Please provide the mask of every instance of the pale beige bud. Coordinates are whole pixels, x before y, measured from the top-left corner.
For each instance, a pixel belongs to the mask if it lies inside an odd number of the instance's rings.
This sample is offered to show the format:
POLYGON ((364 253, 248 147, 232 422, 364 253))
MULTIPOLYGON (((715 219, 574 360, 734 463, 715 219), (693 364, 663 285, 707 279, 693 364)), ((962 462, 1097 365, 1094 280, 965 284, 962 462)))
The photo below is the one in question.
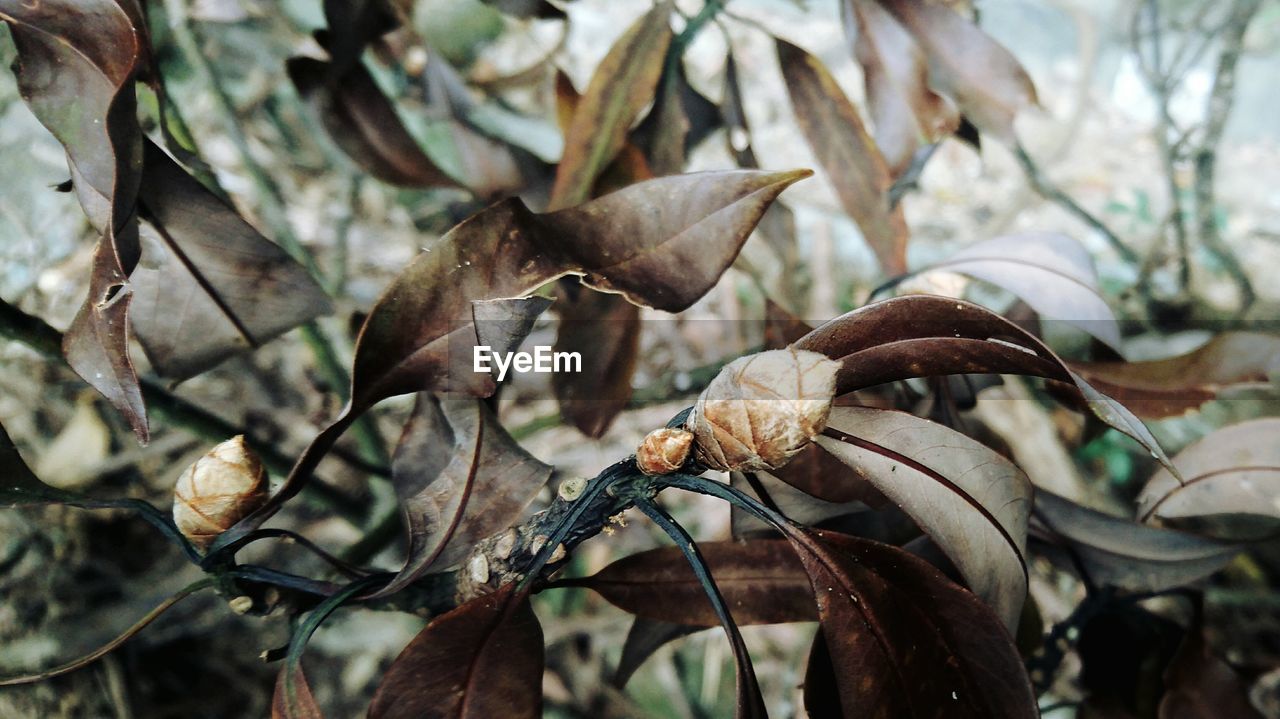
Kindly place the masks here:
POLYGON ((650 432, 644 439, 636 452, 636 463, 641 471, 650 475, 662 475, 674 473, 684 465, 690 453, 693 443, 694 435, 688 430, 664 427, 650 432))
POLYGON ((218 445, 187 468, 175 484, 173 515, 177 527, 193 544, 202 549, 206 548, 223 532, 263 504, 267 498, 267 483, 264 470, 258 458, 245 443, 243 436, 237 436, 218 445))
POLYGON ((696 458, 704 466, 724 471, 746 471, 776 469, 785 464, 825 428, 834 395, 836 377, 841 365, 819 353, 789 348, 748 355, 726 365, 700 396, 686 424, 693 433, 696 458))

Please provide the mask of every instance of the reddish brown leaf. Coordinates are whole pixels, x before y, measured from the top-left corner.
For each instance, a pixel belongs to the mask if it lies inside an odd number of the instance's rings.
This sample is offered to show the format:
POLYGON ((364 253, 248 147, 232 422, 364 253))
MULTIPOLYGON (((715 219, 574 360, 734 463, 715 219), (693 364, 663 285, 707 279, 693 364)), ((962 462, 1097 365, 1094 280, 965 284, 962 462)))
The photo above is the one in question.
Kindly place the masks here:
POLYGON ((1011 631, 1016 625, 1027 590, 1026 541, 1028 519, 1031 508, 1032 486, 1022 471, 998 453, 956 431, 906 413, 859 407, 834 407, 825 432, 814 441, 850 467, 911 516, 929 534, 960 571, 972 591, 988 603, 1011 631))
POLYGON ((922 0, 877 0, 913 35, 928 57, 932 88, 954 99, 964 116, 983 132, 1007 143, 1016 143, 1013 122, 1018 111, 1037 102, 1035 89, 1027 73, 1011 54, 970 20, 941 4, 922 0))
POLYGON ((1140 417, 1157 419, 1181 415, 1206 403, 1224 388, 1233 385, 1267 381, 1270 375, 1280 370, 1280 337, 1260 333, 1228 332, 1216 336, 1195 350, 1169 358, 1137 362, 1072 363, 1072 368, 1098 389, 1128 406, 1140 417))
POLYGON ((890 208, 886 193, 892 183, 888 167, 863 126, 855 108, 820 61, 799 47, 778 38, 777 51, 787 89, 801 130, 832 183, 845 210, 857 224, 887 274, 900 274, 906 271, 907 229, 901 208, 890 208))
POLYGON ((157 372, 181 380, 207 370, 235 353, 257 347, 303 323, 331 311, 331 301, 305 268, 259 233, 149 140, 146 146, 146 164, 140 192, 143 256, 132 277, 134 298, 130 317, 132 326, 157 372))
POLYGON ((355 62, 340 80, 332 79, 328 62, 300 57, 288 61, 288 72, 300 95, 309 103, 339 147, 370 174, 388 183, 408 187, 460 187, 459 182, 445 173, 425 154, 397 116, 394 107, 361 64, 355 62))
POLYGON ((615 418, 627 406, 632 394, 632 379, 637 363, 641 330, 640 309, 619 295, 596 292, 574 286, 569 292, 563 292, 559 310, 560 322, 553 352, 577 352, 582 358, 582 373, 553 373, 551 380, 562 416, 585 435, 598 439, 605 434, 615 418))
POLYGON ((929 564, 897 548, 854 537, 792 529, 789 536, 810 579, 817 602, 820 626, 834 670, 843 716, 882 719, 965 717, 986 719, 1039 717, 1035 699, 1016 647, 998 617, 973 595, 952 583, 929 564))
POLYGON ((867 100, 877 144, 889 167, 891 176, 898 176, 909 166, 918 147, 923 143, 935 142, 959 128, 960 113, 951 101, 933 92, 928 86, 928 62, 923 52, 905 28, 875 0, 842 0, 845 31, 853 46, 855 57, 863 69, 867 100))
POLYGON ((508 585, 496 593, 476 598, 437 618, 408 644, 384 675, 369 709, 368 719, 490 719, 494 717, 540 718, 544 654, 542 631, 526 597, 508 585))
POLYGON ((1103 395, 1074 373, 1042 342, 1016 324, 972 303, 928 295, 911 295, 873 303, 826 323, 795 343, 796 348, 821 352, 844 363, 837 381, 837 395, 907 378, 957 374, 1005 373, 1035 376, 1054 380, 1074 389, 1074 397, 1107 424, 1137 440, 1154 457, 1167 465, 1168 459, 1149 429, 1120 403, 1103 395))
POLYGON ((672 35, 669 23, 671 4, 665 0, 657 5, 638 21, 620 38, 595 70, 591 82, 574 109, 565 138, 565 147, 551 194, 549 209, 555 210, 581 203, 589 198, 596 179, 626 143, 626 135, 638 116, 653 100, 672 35))
POLYGON ((1096 272, 1091 257, 1080 243, 1061 233, 1033 232, 998 237, 968 246, 927 270, 940 270, 961 273, 996 285, 1016 295, 1043 317, 1075 325, 1117 351, 1121 345, 1118 321, 1101 295, 1096 272))
MULTIPOLYGON (((699 542, 698 546, 735 622, 740 625, 770 624, 813 620, 815 616, 812 592, 804 570, 786 540, 752 540, 744 542, 699 542)), ((663 547, 632 555, 616 561, 592 576, 568 581, 567 585, 588 587, 616 606, 640 617, 694 627, 718 626, 719 622, 695 575, 677 547, 663 547)))
POLYGON ((1047 553, 1053 560, 1061 559, 1067 570, 1082 568, 1094 584, 1139 592, 1163 591, 1194 582, 1222 568, 1241 550, 1240 546, 1177 531, 1142 525, 1132 520, 1108 515, 1076 504, 1037 487, 1033 515, 1033 534, 1047 535, 1049 546, 1047 553))
POLYGON ((407 517, 409 544, 405 566, 378 594, 387 595, 398 591, 433 566, 443 568, 456 564, 470 552, 477 541, 516 523, 551 475, 552 468, 523 451, 498 422, 493 413, 476 400, 441 400, 423 392, 397 446, 392 466, 393 482, 407 517))
POLYGON ((1280 418, 1260 418, 1225 427, 1211 433, 1173 457, 1173 464, 1181 473, 1182 479, 1162 468, 1153 475, 1138 497, 1138 515, 1141 521, 1178 520, 1233 514, 1280 518, 1280 418))
POLYGON ((641 665, 659 649, 668 643, 705 629, 705 627, 691 627, 638 617, 632 623, 623 646, 617 670, 613 679, 613 684, 618 687, 624 687, 641 665))

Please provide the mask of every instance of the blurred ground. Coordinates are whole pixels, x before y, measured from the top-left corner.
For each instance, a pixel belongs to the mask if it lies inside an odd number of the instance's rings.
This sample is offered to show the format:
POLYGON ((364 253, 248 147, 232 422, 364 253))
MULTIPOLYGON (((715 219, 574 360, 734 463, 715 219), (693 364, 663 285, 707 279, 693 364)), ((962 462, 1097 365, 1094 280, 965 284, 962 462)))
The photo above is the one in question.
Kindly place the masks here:
MULTIPOLYGON (((321 323, 332 337, 350 340, 352 314, 366 308, 414 254, 474 207, 448 192, 409 192, 354 178, 354 169, 306 122, 282 72, 287 55, 316 49, 304 32, 321 21, 316 0, 251 1, 207 0, 197 3, 206 53, 227 79, 251 148, 288 201, 289 221, 344 293, 335 316, 321 323)), ((1142 254, 1152 243, 1167 205, 1149 103, 1128 51, 1129 2, 1106 0, 1001 0, 979 3, 983 25, 1024 61, 1036 82, 1044 110, 1020 119, 1020 135, 1049 176, 1142 254)), ((191 577, 173 551, 162 552, 146 525, 113 515, 51 508, 0 513, 0 675, 53 663, 100 643, 191 577)), ((28 689, 0 690, 0 717, 265 717, 275 670, 256 656, 286 641, 285 619, 243 620, 207 597, 190 600, 106 661, 72 676, 28 689)), ((69 374, 15 343, 0 344, 0 419, 47 481, 100 494, 141 496, 166 506, 176 476, 205 446, 180 430, 161 430, 145 449, 69 374)), ((49 189, 68 177, 61 150, 18 99, 11 73, 0 76, 0 296, 63 329, 80 303, 92 242, 75 198, 49 189)), ((546 596, 539 606, 554 660, 567 682, 548 681, 547 696, 556 701, 600 693, 604 716, 723 716, 733 679, 722 637, 707 631, 662 652, 632 682, 629 701, 597 686, 615 663, 627 625, 624 615, 590 596, 546 596)), ((1117 292, 1134 279, 1101 238, 1030 190, 1008 150, 988 142, 981 152, 947 141, 923 175, 921 191, 906 198, 913 266, 926 264, 954 248, 1016 229, 1061 230, 1088 243, 1108 287, 1117 292)), ((1238 105, 1220 154, 1219 189, 1225 239, 1254 278, 1261 300, 1252 317, 1275 321, 1280 291, 1266 271, 1280 265, 1280 138, 1276 129, 1277 15, 1274 5, 1259 18, 1241 73, 1238 105)), ((176 388, 178 392, 296 453, 338 405, 301 343, 292 335, 176 388)), ((877 280, 874 263, 820 175, 786 192, 800 227, 803 315, 821 320, 858 305, 877 280)), ((359 715, 380 671, 423 621, 400 614, 355 612, 335 618, 313 640, 306 664, 318 697, 334 717, 359 715)), ((760 340, 754 328, 706 333, 695 319, 755 319, 763 310, 750 274, 733 271, 683 319, 646 333, 638 386, 745 351, 760 340)), ((729 18, 723 21, 749 90, 745 99, 756 151, 765 168, 813 167, 812 154, 796 132, 768 39, 748 24, 729 18)), ((758 21, 823 58, 852 97, 861 97, 860 79, 845 47, 834 1, 731 0, 730 12, 758 21)), ((568 476, 589 476, 634 448, 641 436, 685 405, 678 400, 626 413, 600 442, 560 427, 535 431, 524 444, 568 476)), ((177 58, 166 58, 177 69, 170 88, 219 180, 250 218, 261 217, 260 201, 205 87, 177 58)), ((625 24, 649 8, 642 0, 575 0, 562 60, 579 88, 625 24)), ((745 631, 776 716, 794 716, 810 626, 745 631)), ((553 47, 559 30, 551 23, 511 27, 512 37, 482 56, 477 67, 500 74, 553 47)), ((695 43, 688 57, 692 82, 712 98, 720 97, 726 36, 712 27, 695 43)), ((1257 412, 1257 405, 1241 399, 1156 428, 1173 451, 1229 417, 1257 412)), ((586 547, 572 569, 589 573, 621 554, 658 543, 650 528, 639 523, 586 547)), ((557 136, 544 85, 512 93, 512 102, 540 118, 521 132, 536 152, 555 154, 557 136)), ((1228 311, 1236 301, 1234 286, 1197 250, 1193 290, 1207 307, 1228 311)), ((726 508, 681 497, 671 505, 698 537, 721 538, 729 532, 726 508)), ((312 507, 288 517, 322 545, 340 546, 358 538, 349 526, 312 507)), ((502 411, 509 427, 534 427, 555 408, 539 386, 527 386, 502 411)), ((1066 613, 1074 585, 1043 580, 1034 590, 1048 620, 1066 613)), ((723 136, 717 133, 695 155, 692 170, 731 167, 723 136)), ((323 475, 354 492, 369 491, 363 477, 341 463, 328 462, 323 475)), ((403 398, 387 403, 379 418, 384 435, 393 439, 409 407, 403 398)), ((1208 68, 1198 68, 1193 90, 1174 104, 1180 113, 1199 106, 1208 68)), ((777 280, 754 239, 746 255, 768 284, 777 280)), ((1105 484, 1110 465, 1085 465, 1081 476, 1105 484)), ((1169 344, 1134 343, 1131 357, 1168 350, 1169 344)), ((276 546, 272 555, 308 567, 302 554, 276 546)), ((13 48, 0 30, 0 64, 9 65, 13 48)), ((1117 309, 1135 310, 1116 295, 1117 309)))

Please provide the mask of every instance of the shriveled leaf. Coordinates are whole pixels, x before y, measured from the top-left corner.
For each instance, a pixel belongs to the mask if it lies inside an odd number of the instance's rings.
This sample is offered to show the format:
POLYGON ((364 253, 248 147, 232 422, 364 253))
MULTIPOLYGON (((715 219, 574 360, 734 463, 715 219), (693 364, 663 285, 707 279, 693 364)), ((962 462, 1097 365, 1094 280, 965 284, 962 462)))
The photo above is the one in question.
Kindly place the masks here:
POLYGON ((633 142, 645 150, 649 166, 656 177, 674 174, 683 170, 688 153, 718 125, 721 113, 718 107, 690 85, 683 61, 669 61, 658 85, 658 93, 653 108, 633 133, 633 142))
POLYGON ((434 566, 443 568, 456 564, 470 552, 477 541, 516 523, 549 479, 552 469, 522 450, 499 423, 493 413, 477 400, 441 400, 423 392, 397 446, 392 465, 392 478, 406 515, 409 532, 409 547, 405 566, 379 593, 384 595, 394 593, 434 566))
POLYGON ((1061 233, 1029 232, 993 238, 967 247, 928 269, 961 273, 996 285, 1014 294, 1045 318, 1064 321, 1083 330, 1117 351, 1121 345, 1118 321, 1101 295, 1092 258, 1080 243, 1061 233))
POLYGON ((891 176, 898 176, 909 166, 916 151, 924 143, 934 142, 957 130, 960 120, 958 108, 949 100, 933 92, 928 85, 928 62, 923 52, 905 28, 875 0, 842 0, 845 31, 853 46, 855 59, 862 66, 867 99, 876 142, 889 167, 891 176))
POLYGON ((705 629, 707 627, 693 627, 655 620, 637 616, 632 623, 624 643, 617 670, 613 679, 614 686, 623 687, 646 660, 668 643, 705 629))
POLYGON ((965 117, 982 132, 1006 143, 1015 143, 1014 120, 1020 110, 1037 102, 1036 91, 1027 73, 1013 55, 970 20, 942 4, 918 0, 878 0, 915 38, 928 57, 931 87, 954 100, 965 117))
POLYGON ((1075 397, 1101 420, 1138 441, 1152 456, 1167 465, 1168 458, 1146 426, 1121 404, 1099 392, 1072 371, 1037 338, 1010 321, 972 303, 929 295, 911 295, 869 304, 826 323, 796 342, 796 348, 818 351, 844 363, 837 381, 837 395, 907 378, 959 374, 1019 374, 1046 378, 1074 388, 1075 397))
MULTIPOLYGON (((129 355, 129 308, 134 295, 114 240, 121 235, 101 237, 95 249, 89 285, 89 295, 63 336, 63 353, 72 369, 107 399, 126 419, 139 441, 145 444, 150 439, 146 409, 136 371, 129 355)), ((122 231, 137 240, 137 223, 131 222, 122 231)))
POLYGON ((1172 461, 1181 474, 1181 479, 1162 467, 1151 477, 1138 497, 1138 516, 1143 522, 1199 519, 1220 515, 1251 515, 1273 519, 1280 518, 1280 418, 1260 418, 1225 427, 1211 433, 1177 454, 1172 461))
POLYGON ((994 613, 975 596, 949 581, 936 568, 900 549, 856 537, 795 529, 789 535, 808 575, 816 598, 821 629, 834 671, 843 716, 882 719, 953 717, 1030 719, 1039 715, 1031 686, 1011 636, 994 613))
POLYGON ((540 718, 544 653, 542 631, 525 595, 516 595, 511 584, 495 593, 476 598, 437 618, 408 644, 384 675, 369 708, 368 719, 489 719, 493 717, 540 718))
POLYGON ((1027 589, 1026 540, 1032 493, 1031 484, 1021 470, 993 450, 949 428, 906 413, 858 407, 834 407, 825 433, 814 441, 850 467, 911 516, 929 534, 962 573, 971 590, 989 604, 1012 631, 1016 624, 1027 589))
POLYGON ((329 63, 311 58, 298 57, 288 61, 288 73, 299 93, 318 115, 335 143, 360 166, 376 178, 395 185, 420 188, 459 187, 460 183, 446 173, 422 150, 396 114, 394 107, 362 65, 357 62, 337 81, 333 79, 329 63))
POLYGON ((496 204, 460 224, 419 257, 392 284, 372 310, 357 342, 352 394, 358 407, 392 395, 423 389, 470 391, 483 394, 491 390, 481 378, 448 372, 447 345, 465 343, 474 333, 470 316, 471 301, 519 296, 563 274, 582 274, 588 285, 624 295, 631 301, 670 311, 683 310, 711 288, 736 254, 765 208, 786 186, 808 173, 739 172, 688 174, 642 183, 574 208, 537 216, 516 199, 496 204))
POLYGON ((1226 565, 1241 550, 1240 546, 1173 530, 1153 527, 1088 509, 1038 487, 1033 512, 1033 535, 1043 532, 1051 548, 1049 556, 1065 559, 1068 569, 1082 569, 1094 584, 1138 592, 1162 591, 1188 584, 1211 574, 1226 565))
POLYGON ((1212 399, 1224 388, 1233 385, 1266 381, 1280 369, 1280 337, 1261 333, 1227 332, 1216 336, 1195 350, 1169 358, 1136 362, 1110 362, 1072 363, 1072 368, 1096 388, 1126 405, 1140 417, 1156 419, 1178 416, 1198 407, 1212 399))
POLYGON ((138 378, 128 354, 128 314, 131 295, 127 280, 138 259, 138 235, 133 213, 142 162, 142 134, 137 119, 133 81, 148 61, 141 14, 112 0, 28 2, 5 0, 0 1, 0 20, 7 22, 19 55, 15 68, 20 93, 42 124, 54 134, 66 150, 77 196, 91 223, 102 235, 94 255, 88 297, 65 334, 63 350, 71 367, 121 412, 143 444, 150 436, 138 378))
POLYGON ((726 135, 729 150, 733 155, 738 166, 745 168, 758 168, 759 163, 752 146, 751 134, 746 116, 737 64, 731 51, 726 57, 724 97, 721 107, 722 118, 727 130, 726 135))
POLYGON ((1183 642, 1165 672, 1165 691, 1158 708, 1158 719, 1217 719, 1221 717, 1236 719, 1262 719, 1263 715, 1249 701, 1249 684, 1225 661, 1214 654, 1204 636, 1202 627, 1194 626, 1183 642))
POLYGON ((593 292, 581 287, 571 287, 560 304, 560 322, 553 352, 578 353, 582 360, 582 372, 554 372, 551 381, 562 417, 585 435, 595 438, 602 437, 620 412, 626 407, 632 395, 632 379, 637 364, 641 332, 640 309, 619 295, 593 292))
POLYGON ((551 194, 550 209, 558 209, 578 204, 588 199, 596 179, 626 143, 626 135, 638 116, 653 100, 672 35, 669 23, 671 4, 665 1, 658 4, 626 31, 597 67, 590 83, 575 107, 566 135, 565 147, 551 194))
POLYGON ((181 380, 207 370, 235 353, 256 348, 295 327, 332 310, 329 298, 304 267, 259 233, 149 140, 140 198, 143 256, 133 275, 132 326, 158 374, 181 380))
MULTIPOLYGON (((806 574, 788 543, 782 540, 751 540, 743 542, 699 542, 698 546, 735 622, 740 625, 771 624, 814 620, 813 595, 806 574)), ((640 617, 694 627, 716 627, 719 622, 694 573, 676 547, 663 547, 632 555, 616 561, 592 576, 568 581, 567 585, 588 587, 616 606, 640 617)))
POLYGON ((800 128, 833 185, 844 209, 858 225, 866 241, 888 274, 899 274, 906 271, 907 229, 901 208, 890 208, 886 193, 892 182, 888 167, 863 126, 856 110, 828 71, 818 59, 797 46, 778 38, 777 50, 782 72, 800 128))

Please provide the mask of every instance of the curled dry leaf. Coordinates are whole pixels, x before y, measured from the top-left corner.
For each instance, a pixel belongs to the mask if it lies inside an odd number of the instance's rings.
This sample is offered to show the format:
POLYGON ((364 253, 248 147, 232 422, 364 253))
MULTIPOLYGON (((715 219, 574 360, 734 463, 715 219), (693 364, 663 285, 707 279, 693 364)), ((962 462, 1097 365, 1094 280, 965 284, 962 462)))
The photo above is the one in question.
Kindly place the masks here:
POLYGON ((386 595, 396 592, 433 567, 450 567, 465 558, 476 542, 514 524, 550 478, 552 468, 529 455, 509 436, 490 410, 477 400, 441 400, 422 392, 398 445, 392 463, 393 482, 407 518, 409 542, 405 567, 377 594, 386 595))
POLYGON ((0 20, 6 21, 18 52, 15 70, 21 95, 36 116, 66 149, 75 191, 92 225, 102 234, 94 254, 88 296, 64 336, 63 351, 71 367, 122 413, 142 443, 149 439, 149 427, 136 372, 128 354, 128 311, 132 297, 128 278, 139 258, 138 239, 134 208, 142 163, 142 133, 137 120, 133 82, 148 62, 143 16, 131 4, 105 0, 55 0, 35 3, 7 0, 0 1, 0 20))
POLYGON ((264 468, 256 455, 246 443, 243 436, 238 436, 219 444, 194 462, 181 474, 174 488, 173 516, 175 523, 184 536, 201 549, 207 548, 221 533, 260 506, 267 499, 267 484, 264 468))
POLYGON ((1030 719, 1040 716, 1032 689, 1014 642, 998 617, 984 603, 943 576, 936 568, 900 549, 856 537, 794 529, 788 535, 808 575, 817 603, 820 627, 838 683, 841 715, 882 719, 953 717, 980 719, 1030 719))
POLYGON ((972 591, 988 603, 1012 631, 1016 624, 1027 590, 1026 543, 1028 520, 1032 504, 1032 485, 1020 469, 990 448, 944 426, 901 412, 859 407, 837 407, 833 409, 825 432, 814 441, 854 470, 907 513, 929 534, 960 571, 972 591))
POLYGON ((431 621, 403 650, 383 676, 369 709, 368 719, 489 719, 496 717, 531 719, 540 718, 544 656, 542 631, 525 595, 516 592, 511 584, 495 593, 478 597, 431 621))
POLYGON ((1092 259, 1083 245, 1065 234, 1048 232, 1028 232, 994 238, 965 247, 948 258, 924 271, 938 270, 961 273, 998 286, 1016 295, 1044 318, 1063 321, 1080 328, 1116 351, 1121 347, 1119 322, 1101 295, 1096 271, 1092 259))
POLYGON ((1075 373, 1041 341, 1011 321, 973 303, 929 295, 911 295, 869 304, 824 324, 794 343, 797 348, 821 352, 843 363, 837 381, 838 395, 902 379, 945 375, 998 373, 1036 376, 1060 382, 1076 399, 1105 423, 1136 440, 1159 461, 1169 467, 1168 457, 1145 425, 1120 403, 1100 393, 1075 373))
POLYGON ((935 142, 959 128, 960 114, 954 103, 932 91, 928 85, 928 62, 923 52, 907 30, 876 0, 841 0, 845 31, 853 46, 854 55, 863 70, 866 95, 876 142, 889 167, 892 176, 898 176, 909 166, 918 147, 923 143, 935 142))
POLYGON ((1189 520, 1217 515, 1252 515, 1274 519, 1280 516, 1280 418, 1262 418, 1224 427, 1211 433, 1173 457, 1173 464, 1181 472, 1181 479, 1162 467, 1151 477, 1138 497, 1138 516, 1141 521, 1170 520, 1189 520))
MULTIPOLYGON (((815 616, 812 591, 805 573, 792 548, 784 540, 753 540, 744 542, 699 542, 698 547, 736 623, 740 625, 771 624, 813 620, 815 616)), ((712 627, 720 624, 699 581, 677 547, 663 547, 632 555, 616 561, 590 577, 565 581, 564 585, 588 587, 616 606, 639 617, 693 627, 712 627)))
POLYGON ((561 415, 587 437, 599 438, 603 436, 619 413, 625 408, 632 395, 632 379, 637 365, 641 332, 640 309, 620 295, 592 292, 575 282, 564 281, 560 284, 559 325, 553 352, 577 353, 582 359, 583 372, 553 374, 551 380, 561 415))
POLYGON ((787 89, 801 130, 832 183, 844 209, 855 221, 887 274, 899 274, 906 271, 907 228, 901 208, 890 208, 887 193, 892 181, 888 167, 863 126, 855 108, 820 61, 799 47, 778 39, 777 51, 787 89))
POLYGON ((1234 385, 1266 381, 1280 369, 1280 336, 1247 332, 1228 332, 1216 336, 1195 350, 1169 358, 1136 362, 1109 362, 1071 363, 1072 368, 1096 388, 1126 405, 1140 417, 1158 419, 1181 415, 1211 400, 1224 388, 1234 385))
POLYGON ((1056 560, 1060 559, 1068 570, 1084 570, 1092 584, 1139 592, 1157 592, 1188 584, 1211 574, 1226 565, 1241 549, 1240 545, 1222 542, 1183 532, 1140 524, 1130 519, 1116 517, 1082 506, 1037 487, 1032 527, 1033 536, 1041 536, 1050 545, 1046 554, 1056 560))
POLYGON ((954 99, 965 117, 984 133, 1010 144, 1015 143, 1014 120, 1020 110, 1037 102, 1035 89, 1027 73, 1013 55, 967 18, 942 4, 920 0, 878 0, 914 37, 928 57, 931 88, 954 99))

